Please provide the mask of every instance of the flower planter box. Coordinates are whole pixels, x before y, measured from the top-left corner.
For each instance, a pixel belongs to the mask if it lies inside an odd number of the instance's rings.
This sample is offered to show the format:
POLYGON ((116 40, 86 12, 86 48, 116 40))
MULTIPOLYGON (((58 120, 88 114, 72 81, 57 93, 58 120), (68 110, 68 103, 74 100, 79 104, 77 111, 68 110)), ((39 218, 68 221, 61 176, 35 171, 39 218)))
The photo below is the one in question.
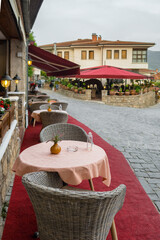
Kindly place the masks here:
POLYGON ((0 118, 0 143, 1 143, 4 136, 7 131, 8 131, 9 127, 10 120, 9 117, 9 115, 10 117, 9 112, 5 112, 0 118))

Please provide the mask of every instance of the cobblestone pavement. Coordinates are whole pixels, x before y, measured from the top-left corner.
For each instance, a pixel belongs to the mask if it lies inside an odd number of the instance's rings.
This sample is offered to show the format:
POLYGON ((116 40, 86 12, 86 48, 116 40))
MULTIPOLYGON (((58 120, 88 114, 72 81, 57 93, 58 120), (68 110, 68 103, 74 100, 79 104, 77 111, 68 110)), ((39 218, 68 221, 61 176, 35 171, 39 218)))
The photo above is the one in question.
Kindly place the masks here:
POLYGON ((89 127, 114 147, 122 152, 148 195, 155 205, 160 213, 160 104, 147 108, 140 109, 134 108, 110 106, 97 101, 85 101, 71 98, 61 95, 57 92, 55 92, 48 90, 42 90, 49 95, 60 100, 65 101, 69 103, 67 110, 69 114, 75 118, 89 127))

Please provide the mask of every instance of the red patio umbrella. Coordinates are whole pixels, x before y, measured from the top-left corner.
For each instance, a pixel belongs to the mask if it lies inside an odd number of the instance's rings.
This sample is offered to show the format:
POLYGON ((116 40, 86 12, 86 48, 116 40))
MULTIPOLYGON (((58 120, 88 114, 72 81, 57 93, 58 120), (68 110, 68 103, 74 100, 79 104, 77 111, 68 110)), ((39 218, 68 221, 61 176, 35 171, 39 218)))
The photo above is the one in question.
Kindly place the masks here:
POLYGON ((81 69, 79 75, 76 75, 73 77, 78 78, 84 78, 82 79, 91 78, 99 78, 116 79, 149 79, 153 77, 150 77, 136 73, 120 68, 104 65, 106 66, 100 66, 89 68, 81 69))

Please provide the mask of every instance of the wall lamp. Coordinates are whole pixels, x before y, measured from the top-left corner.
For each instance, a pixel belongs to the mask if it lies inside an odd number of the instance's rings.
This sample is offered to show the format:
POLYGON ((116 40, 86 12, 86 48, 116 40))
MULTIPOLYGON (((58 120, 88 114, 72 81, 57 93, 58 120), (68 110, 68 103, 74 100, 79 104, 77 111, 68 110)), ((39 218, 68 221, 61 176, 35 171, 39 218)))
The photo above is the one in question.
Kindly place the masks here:
POLYGON ((32 60, 30 56, 28 56, 28 66, 31 66, 32 64, 32 60))
POLYGON ((15 92, 18 92, 18 86, 17 86, 20 80, 21 80, 19 76, 16 74, 13 79, 14 80, 16 85, 15 92))
POLYGON ((7 74, 3 76, 2 75, 1 82, 2 87, 6 88, 5 89, 5 93, 4 98, 7 98, 8 96, 7 92, 7 88, 9 87, 12 80, 12 78, 7 74))

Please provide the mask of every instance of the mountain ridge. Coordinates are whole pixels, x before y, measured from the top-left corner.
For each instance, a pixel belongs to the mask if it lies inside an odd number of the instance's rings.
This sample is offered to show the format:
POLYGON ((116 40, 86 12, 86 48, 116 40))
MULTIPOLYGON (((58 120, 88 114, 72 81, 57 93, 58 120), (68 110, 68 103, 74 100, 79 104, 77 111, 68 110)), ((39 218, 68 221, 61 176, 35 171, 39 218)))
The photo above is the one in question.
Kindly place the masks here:
POLYGON ((160 51, 154 51, 148 50, 148 56, 147 54, 148 60, 148 68, 151 69, 156 70, 157 68, 160 72, 160 51))

